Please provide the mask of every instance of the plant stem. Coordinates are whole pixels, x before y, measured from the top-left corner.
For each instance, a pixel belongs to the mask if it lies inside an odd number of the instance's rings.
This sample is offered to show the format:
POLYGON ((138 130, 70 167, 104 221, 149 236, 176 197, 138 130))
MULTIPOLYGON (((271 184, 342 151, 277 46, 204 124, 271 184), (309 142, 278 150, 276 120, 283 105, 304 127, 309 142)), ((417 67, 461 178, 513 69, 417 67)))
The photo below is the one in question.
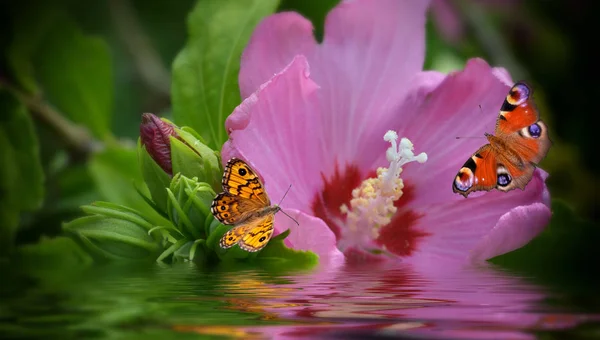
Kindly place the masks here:
POLYGON ((158 53, 145 33, 136 15, 135 10, 130 1, 124 0, 109 0, 108 4, 113 21, 119 35, 125 44, 127 49, 134 60, 134 64, 137 68, 141 79, 155 92, 162 97, 167 99, 170 98, 170 73, 164 66, 158 53))
POLYGON ((28 94, 5 82, 0 79, 0 87, 5 89, 14 96, 37 118, 52 128, 60 137, 64 141, 68 148, 79 154, 87 154, 93 151, 100 144, 92 136, 88 129, 69 120, 61 113, 43 101, 40 97, 28 94))

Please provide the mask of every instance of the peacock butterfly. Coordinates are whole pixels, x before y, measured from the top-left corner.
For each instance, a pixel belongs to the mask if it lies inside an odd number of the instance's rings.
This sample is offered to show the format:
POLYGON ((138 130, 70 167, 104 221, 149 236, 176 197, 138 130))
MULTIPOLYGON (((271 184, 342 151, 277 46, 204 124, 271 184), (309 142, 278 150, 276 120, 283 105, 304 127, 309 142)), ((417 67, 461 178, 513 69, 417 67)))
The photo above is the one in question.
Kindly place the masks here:
POLYGON ((511 88, 502 105, 496 122, 495 135, 484 133, 489 143, 478 149, 465 163, 458 172, 453 182, 453 192, 458 193, 466 197, 473 191, 489 191, 495 188, 504 192, 517 188, 524 189, 532 177, 536 166, 545 156, 552 143, 548 136, 547 127, 539 118, 539 114, 533 100, 531 87, 523 82, 518 82, 511 88))

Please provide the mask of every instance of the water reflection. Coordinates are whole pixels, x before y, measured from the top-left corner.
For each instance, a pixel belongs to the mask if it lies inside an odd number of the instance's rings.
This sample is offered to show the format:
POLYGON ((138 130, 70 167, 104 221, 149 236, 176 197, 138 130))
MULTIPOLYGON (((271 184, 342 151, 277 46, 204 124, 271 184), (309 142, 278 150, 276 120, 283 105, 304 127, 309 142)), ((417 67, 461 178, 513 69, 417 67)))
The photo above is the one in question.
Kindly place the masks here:
POLYGON ((538 332, 569 329, 586 322, 598 322, 597 315, 576 313, 563 307, 545 303, 554 294, 521 278, 492 268, 474 268, 457 271, 421 272, 407 266, 351 266, 334 269, 323 268, 314 272, 286 274, 236 268, 227 270, 199 269, 189 263, 170 267, 160 267, 152 265, 92 267, 82 271, 59 272, 17 273, 2 282, 0 318, 0 332, 8 335, 33 337, 130 336, 143 334, 152 337, 212 335, 239 338, 271 338, 392 336, 410 338, 481 338, 524 339, 535 338, 538 332))

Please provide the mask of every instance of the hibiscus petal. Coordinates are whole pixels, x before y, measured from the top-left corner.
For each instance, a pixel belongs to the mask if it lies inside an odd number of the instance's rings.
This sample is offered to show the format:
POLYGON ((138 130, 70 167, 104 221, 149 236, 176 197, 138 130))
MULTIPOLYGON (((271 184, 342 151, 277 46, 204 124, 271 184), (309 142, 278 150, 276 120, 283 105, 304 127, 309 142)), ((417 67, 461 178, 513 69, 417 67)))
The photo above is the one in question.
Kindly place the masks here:
POLYGON ((318 122, 319 112, 315 105, 317 85, 309 78, 308 64, 304 56, 297 56, 284 70, 274 76, 256 92, 244 100, 227 119, 226 124, 230 137, 223 147, 222 156, 224 162, 235 156, 249 161, 251 166, 262 176, 269 196, 276 201, 282 198, 289 186, 293 185, 282 205, 309 212, 310 201, 321 184, 320 165, 328 153, 321 148, 319 137, 321 128, 318 122))
POLYGON ((296 55, 312 56, 317 45, 313 35, 313 28, 311 22, 295 12, 283 12, 266 17, 256 28, 242 56, 239 77, 239 83, 242 98, 246 98, 258 89, 260 85, 268 81, 273 75, 286 67, 296 55))
POLYGON ((548 194, 544 183, 545 175, 542 171, 536 169, 532 180, 523 191, 517 189, 506 193, 497 191, 490 192, 480 196, 423 207, 421 211, 423 215, 416 223, 416 228, 429 235, 421 239, 416 251, 405 260, 423 266, 438 266, 453 263, 461 264, 482 261, 515 249, 524 245, 540 232, 548 222, 551 214, 548 199, 548 194))
POLYGON ((326 224, 319 218, 309 215, 295 209, 286 209, 285 212, 297 221, 298 225, 287 216, 281 214, 277 214, 276 219, 276 230, 283 231, 290 229, 290 234, 285 240, 286 245, 297 250, 308 250, 319 254, 320 265, 326 265, 332 268, 331 265, 338 265, 344 262, 344 255, 340 252, 336 246, 336 237, 326 224))
MULTIPOLYGON (((280 13, 265 19, 257 28, 243 54, 239 80, 242 96, 246 97, 260 85, 282 69, 297 54, 303 54, 310 63, 312 78, 322 87, 318 94, 322 113, 318 118, 327 134, 323 136, 322 142, 337 159, 339 165, 353 163, 360 145, 364 142, 364 135, 373 135, 369 130, 384 112, 388 108, 401 101, 405 94, 411 77, 421 71, 424 59, 425 43, 425 20, 428 1, 408 1, 386 0, 370 1, 359 0, 343 2, 333 9, 326 18, 324 39, 322 45, 317 45, 312 34, 312 24, 296 13, 280 13)), ((327 176, 333 172, 337 160, 330 157, 329 161, 322 165, 323 173, 327 176)))
MULTIPOLYGON (((324 39, 315 61, 309 59, 314 71, 314 79, 323 89, 320 93, 324 129, 328 132, 326 143, 336 155, 339 164, 350 163, 356 158, 358 146, 373 135, 374 122, 385 116, 385 109, 399 103, 409 89, 408 85, 411 77, 421 71, 424 60, 425 44, 425 20, 428 1, 408 1, 386 0, 370 1, 358 0, 343 2, 333 9, 326 18, 324 39)), ((335 164, 331 163, 324 173, 329 174, 335 164)))

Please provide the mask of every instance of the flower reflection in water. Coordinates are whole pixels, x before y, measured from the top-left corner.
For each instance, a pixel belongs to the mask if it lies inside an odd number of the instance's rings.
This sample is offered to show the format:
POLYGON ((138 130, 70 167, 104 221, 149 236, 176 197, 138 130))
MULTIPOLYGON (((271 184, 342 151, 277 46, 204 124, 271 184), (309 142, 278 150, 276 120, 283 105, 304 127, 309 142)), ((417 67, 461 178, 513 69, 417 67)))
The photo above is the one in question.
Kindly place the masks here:
MULTIPOLYGON (((563 315, 547 306, 541 307, 548 294, 541 288, 522 279, 488 267, 467 269, 449 272, 419 272, 407 265, 383 265, 375 269, 371 263, 368 268, 356 265, 345 267, 335 271, 324 270, 319 273, 273 278, 265 277, 255 272, 231 273, 232 277, 222 282, 228 282, 215 288, 223 292, 228 308, 248 313, 249 319, 270 321, 259 326, 242 326, 230 328, 229 336, 239 337, 242 332, 245 336, 285 338, 324 336, 358 336, 365 335, 396 336, 403 334, 414 336, 453 338, 459 339, 480 338, 524 339, 535 338, 532 332, 538 330, 570 328, 584 321, 591 320, 591 316, 563 315)), ((207 328, 203 326, 179 325, 175 329, 179 331, 206 334, 207 328)))

